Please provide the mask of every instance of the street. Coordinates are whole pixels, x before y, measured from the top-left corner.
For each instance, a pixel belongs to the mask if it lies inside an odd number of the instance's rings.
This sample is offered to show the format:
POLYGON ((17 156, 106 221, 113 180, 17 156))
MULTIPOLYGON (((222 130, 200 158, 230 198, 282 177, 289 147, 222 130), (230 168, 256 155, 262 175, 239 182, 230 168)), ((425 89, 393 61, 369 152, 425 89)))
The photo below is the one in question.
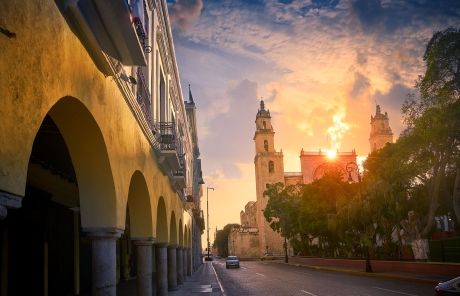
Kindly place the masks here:
POLYGON ((334 295, 347 296, 369 295, 382 296, 400 295, 413 296, 420 296, 433 295, 433 286, 428 284, 407 282, 363 276, 352 275, 344 273, 315 270, 309 268, 287 265, 274 262, 248 261, 242 261, 239 269, 226 269, 225 262, 223 259, 212 262, 225 294, 229 296, 252 295, 276 295, 283 296, 287 295, 320 296, 330 296, 334 295))

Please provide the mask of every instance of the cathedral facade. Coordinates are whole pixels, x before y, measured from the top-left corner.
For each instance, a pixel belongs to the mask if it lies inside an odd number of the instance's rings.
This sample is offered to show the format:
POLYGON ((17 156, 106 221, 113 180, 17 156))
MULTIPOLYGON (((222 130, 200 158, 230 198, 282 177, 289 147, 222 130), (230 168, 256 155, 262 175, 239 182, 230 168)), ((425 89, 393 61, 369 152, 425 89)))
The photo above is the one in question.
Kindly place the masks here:
MULTIPOLYGON (((307 151, 301 150, 300 154, 301 172, 284 172, 283 152, 275 150, 275 132, 271 122, 270 110, 265 109, 264 101, 261 101, 255 120, 256 128, 255 134, 253 139, 255 144, 255 156, 254 160, 256 187, 256 201, 251 201, 245 206, 245 210, 240 212, 241 226, 232 230, 229 236, 229 252, 243 258, 248 257, 261 257, 267 254, 277 256, 284 254, 284 238, 272 229, 264 217, 263 212, 268 202, 268 197, 264 193, 269 184, 281 182, 286 185, 307 184, 321 177, 329 171, 341 171, 345 182, 358 182, 360 177, 357 162, 357 155, 355 150, 347 152, 337 152, 332 155, 324 151, 307 151)), ((387 143, 392 141, 392 134, 387 113, 382 114, 379 106, 377 106, 375 115, 371 117, 371 131, 369 140, 372 151, 382 148, 387 143)))

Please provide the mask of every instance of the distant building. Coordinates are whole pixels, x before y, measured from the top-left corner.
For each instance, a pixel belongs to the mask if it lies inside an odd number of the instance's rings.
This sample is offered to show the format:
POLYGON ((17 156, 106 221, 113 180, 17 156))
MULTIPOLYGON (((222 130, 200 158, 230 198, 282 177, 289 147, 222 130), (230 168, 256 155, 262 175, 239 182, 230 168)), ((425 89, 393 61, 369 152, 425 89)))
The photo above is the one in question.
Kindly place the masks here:
MULTIPOLYGON (((357 156, 355 149, 349 152, 336 152, 331 158, 326 151, 319 150, 315 152, 300 150, 301 172, 284 172, 283 152, 275 150, 274 136, 275 132, 271 123, 271 116, 269 110, 265 109, 264 101, 261 101, 256 117, 256 129, 254 137, 255 147, 255 156, 254 160, 256 183, 256 201, 251 201, 245 206, 245 210, 240 212, 241 227, 233 229, 229 236, 229 252, 242 257, 258 257, 268 253, 272 255, 280 255, 284 253, 283 245, 284 240, 279 233, 273 231, 264 217, 263 212, 269 199, 263 194, 269 184, 280 182, 286 185, 307 184, 322 177, 329 171, 341 171, 345 181, 358 182, 358 175, 356 169, 347 171, 347 164, 356 164, 357 156)), ((392 142, 392 135, 387 113, 381 114, 379 105, 377 108, 376 115, 371 117, 371 131, 370 138, 371 146, 378 150, 388 142, 392 142)))
POLYGON ((388 143, 393 143, 393 134, 391 129, 389 125, 389 120, 387 112, 382 115, 380 107, 378 104, 376 107, 376 113, 373 117, 371 114, 371 129, 369 141, 370 145, 370 151, 373 152, 382 148, 388 143))

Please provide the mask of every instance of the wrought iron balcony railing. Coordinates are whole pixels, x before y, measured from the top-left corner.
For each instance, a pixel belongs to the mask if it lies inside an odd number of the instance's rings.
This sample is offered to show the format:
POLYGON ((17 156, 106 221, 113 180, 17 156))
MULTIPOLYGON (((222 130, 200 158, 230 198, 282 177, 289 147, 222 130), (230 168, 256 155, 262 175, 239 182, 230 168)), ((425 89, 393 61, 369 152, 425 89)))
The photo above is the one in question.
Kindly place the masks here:
POLYGON ((156 137, 158 142, 159 148, 161 151, 168 150, 176 150, 176 149, 179 145, 177 137, 176 126, 174 122, 159 122, 157 123, 156 124, 156 137))
POLYGON ((149 91, 144 77, 142 69, 139 67, 137 70, 137 82, 136 80, 137 85, 136 98, 138 103, 141 108, 143 114, 151 130, 155 129, 154 128, 152 115, 151 100, 150 92, 149 91))
POLYGON ((148 45, 148 43, 147 32, 145 32, 144 27, 139 17, 134 17, 133 20, 133 24, 139 39, 143 48, 146 53, 150 53, 152 51, 152 47, 148 45))

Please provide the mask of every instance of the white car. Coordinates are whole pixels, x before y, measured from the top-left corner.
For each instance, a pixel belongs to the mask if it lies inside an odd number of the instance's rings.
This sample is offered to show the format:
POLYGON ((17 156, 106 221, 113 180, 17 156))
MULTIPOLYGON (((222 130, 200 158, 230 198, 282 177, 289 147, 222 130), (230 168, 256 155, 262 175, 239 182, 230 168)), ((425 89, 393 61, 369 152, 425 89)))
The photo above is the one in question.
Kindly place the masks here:
POLYGON ((226 260, 226 267, 227 269, 233 267, 239 268, 240 267, 239 262, 239 260, 237 256, 228 256, 226 260))

